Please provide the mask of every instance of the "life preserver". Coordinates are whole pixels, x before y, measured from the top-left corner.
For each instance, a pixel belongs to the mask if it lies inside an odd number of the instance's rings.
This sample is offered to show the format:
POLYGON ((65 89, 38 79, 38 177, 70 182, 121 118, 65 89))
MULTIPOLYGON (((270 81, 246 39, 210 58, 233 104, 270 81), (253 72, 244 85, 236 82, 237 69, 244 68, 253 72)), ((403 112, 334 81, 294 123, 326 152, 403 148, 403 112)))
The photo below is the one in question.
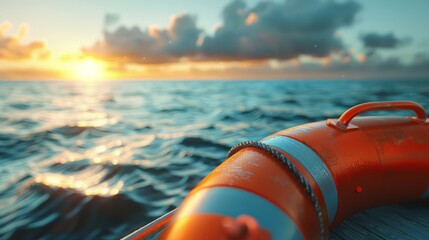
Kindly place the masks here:
POLYGON ((175 213, 168 214, 150 226, 137 231, 130 238, 145 238, 150 230, 159 232, 155 239, 184 239, 188 240, 205 239, 243 239, 247 240, 284 239, 326 239, 330 229, 355 213, 368 208, 395 203, 421 200, 429 197, 429 124, 424 109, 416 103, 403 101, 404 102, 375 102, 360 104, 346 111, 338 120, 330 119, 326 121, 307 124, 281 131, 258 142, 245 142, 233 148, 228 159, 212 172, 192 190, 175 213), (377 110, 412 110, 416 117, 363 117, 355 118, 358 114, 377 110))

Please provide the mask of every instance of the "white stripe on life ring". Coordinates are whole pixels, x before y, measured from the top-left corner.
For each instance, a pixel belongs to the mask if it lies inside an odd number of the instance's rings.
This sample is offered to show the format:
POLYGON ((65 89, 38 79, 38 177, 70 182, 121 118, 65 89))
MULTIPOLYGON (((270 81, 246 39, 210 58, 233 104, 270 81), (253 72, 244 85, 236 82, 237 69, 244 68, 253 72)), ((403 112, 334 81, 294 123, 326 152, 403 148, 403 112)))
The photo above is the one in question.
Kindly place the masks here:
POLYGON ((229 187, 215 187, 200 190, 187 197, 184 203, 183 208, 179 210, 174 221, 194 214, 215 214, 227 216, 235 218, 243 214, 251 216, 257 220, 259 225, 270 232, 272 240, 282 240, 286 239, 295 240, 302 240, 304 239, 302 234, 294 222, 290 219, 288 215, 279 208, 267 200, 258 195, 241 189, 229 187))
POLYGON ((321 191, 327 207, 329 221, 331 225, 335 218, 338 206, 338 195, 336 186, 332 175, 326 165, 320 157, 310 148, 306 145, 294 139, 288 137, 282 136, 275 136, 262 140, 261 142, 276 148, 289 154, 294 158, 301 163, 304 168, 308 171, 315 181, 319 187, 321 191))

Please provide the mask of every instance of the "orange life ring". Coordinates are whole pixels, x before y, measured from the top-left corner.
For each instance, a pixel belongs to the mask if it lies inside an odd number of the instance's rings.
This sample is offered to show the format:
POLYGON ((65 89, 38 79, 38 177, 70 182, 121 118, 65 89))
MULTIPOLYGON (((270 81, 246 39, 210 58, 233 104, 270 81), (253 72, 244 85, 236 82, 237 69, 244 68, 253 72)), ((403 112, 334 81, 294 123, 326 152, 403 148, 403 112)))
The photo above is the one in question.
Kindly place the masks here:
POLYGON ((281 131, 258 142, 246 142, 238 145, 231 150, 229 158, 212 172, 191 191, 176 212, 170 213, 149 225, 131 234, 129 238, 142 239, 157 231, 156 239, 184 239, 188 240, 201 239, 243 239, 247 240, 284 239, 326 239, 330 229, 353 214, 368 208, 395 203, 422 200, 429 197, 429 125, 424 108, 413 102, 401 102, 374 102, 361 104, 349 109, 337 120, 332 119, 303 125, 281 131), (415 117, 363 117, 355 118, 358 114, 377 110, 409 110, 415 112, 415 117))

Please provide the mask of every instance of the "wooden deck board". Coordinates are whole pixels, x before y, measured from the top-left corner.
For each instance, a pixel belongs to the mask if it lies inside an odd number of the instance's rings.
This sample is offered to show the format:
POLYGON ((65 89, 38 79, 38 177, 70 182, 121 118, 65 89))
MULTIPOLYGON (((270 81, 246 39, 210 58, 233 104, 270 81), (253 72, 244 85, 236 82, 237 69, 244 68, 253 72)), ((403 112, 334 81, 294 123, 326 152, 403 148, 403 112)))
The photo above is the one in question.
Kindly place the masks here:
POLYGON ((330 240, 339 240, 348 239, 352 240, 381 239, 406 239, 429 240, 429 203, 411 203, 407 204, 394 205, 371 209, 355 215, 342 223, 333 230, 330 235, 330 240))

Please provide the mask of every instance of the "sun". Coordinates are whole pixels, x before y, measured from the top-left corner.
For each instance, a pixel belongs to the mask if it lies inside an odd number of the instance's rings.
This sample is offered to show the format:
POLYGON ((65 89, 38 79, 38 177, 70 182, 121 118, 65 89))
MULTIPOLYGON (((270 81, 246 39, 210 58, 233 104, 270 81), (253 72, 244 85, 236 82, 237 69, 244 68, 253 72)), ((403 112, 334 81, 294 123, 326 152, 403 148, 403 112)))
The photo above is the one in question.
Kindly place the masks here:
POLYGON ((105 76, 103 68, 104 67, 102 63, 90 58, 87 58, 83 60, 76 63, 74 69, 74 73, 75 77, 79 80, 91 81, 100 80, 105 76))

